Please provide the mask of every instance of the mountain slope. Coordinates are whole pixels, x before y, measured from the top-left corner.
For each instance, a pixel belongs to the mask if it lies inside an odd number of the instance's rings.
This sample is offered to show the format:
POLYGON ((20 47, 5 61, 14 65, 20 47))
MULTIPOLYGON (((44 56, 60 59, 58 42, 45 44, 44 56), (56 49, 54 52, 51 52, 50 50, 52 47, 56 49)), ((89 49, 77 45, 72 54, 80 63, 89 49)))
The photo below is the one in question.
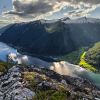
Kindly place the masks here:
POLYGON ((89 45, 98 41, 100 41, 100 20, 98 19, 80 18, 81 19, 73 20, 68 19, 66 20, 54 20, 50 21, 42 20, 38 20, 33 22, 25 23, 13 24, 11 27, 4 31, 0 37, 0 41, 11 44, 20 48, 22 52, 23 51, 28 52, 32 54, 43 55, 62 55, 68 53, 77 49, 84 46, 89 46, 89 45))
POLYGON ((85 58, 88 63, 94 66, 99 70, 100 70, 100 42, 97 43, 87 51, 86 56, 85 58))
POLYGON ((78 100, 82 99, 89 100, 93 100, 100 99, 100 90, 89 81, 85 79, 77 77, 74 77, 57 74, 57 73, 51 70, 44 68, 40 68, 38 65, 37 67, 33 65, 34 66, 16 65, 12 67, 7 71, 7 72, 0 75, 0 100, 67 100, 78 100))

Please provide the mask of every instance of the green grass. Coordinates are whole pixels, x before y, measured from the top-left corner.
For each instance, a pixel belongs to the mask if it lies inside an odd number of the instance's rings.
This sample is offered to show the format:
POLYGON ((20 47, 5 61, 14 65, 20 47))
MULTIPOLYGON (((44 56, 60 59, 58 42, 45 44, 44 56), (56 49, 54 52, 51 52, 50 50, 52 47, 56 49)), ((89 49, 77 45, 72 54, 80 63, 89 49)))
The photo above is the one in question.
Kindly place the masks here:
POLYGON ((80 48, 80 49, 72 52, 64 56, 60 57, 59 56, 59 60, 63 61, 67 61, 73 64, 79 64, 81 55, 84 53, 85 49, 86 48, 80 48))
POLYGON ((37 83, 35 80, 36 73, 34 72, 23 72, 22 75, 24 80, 28 82, 29 84, 29 88, 34 89, 32 88, 36 87, 37 83))
POLYGON ((12 65, 11 63, 4 62, 0 62, 0 72, 6 72, 10 67, 11 69, 12 65))
POLYGON ((81 56, 79 64, 80 66, 88 70, 95 72, 97 72, 97 71, 96 67, 93 66, 86 62, 85 59, 86 52, 84 52, 81 56))
POLYGON ((48 90, 46 91, 38 91, 34 97, 33 96, 33 100, 66 100, 70 95, 70 93, 69 92, 65 92, 53 90, 48 90))
POLYGON ((34 80, 35 74, 34 72, 23 72, 22 75, 23 73, 23 77, 26 81, 30 81, 34 80))

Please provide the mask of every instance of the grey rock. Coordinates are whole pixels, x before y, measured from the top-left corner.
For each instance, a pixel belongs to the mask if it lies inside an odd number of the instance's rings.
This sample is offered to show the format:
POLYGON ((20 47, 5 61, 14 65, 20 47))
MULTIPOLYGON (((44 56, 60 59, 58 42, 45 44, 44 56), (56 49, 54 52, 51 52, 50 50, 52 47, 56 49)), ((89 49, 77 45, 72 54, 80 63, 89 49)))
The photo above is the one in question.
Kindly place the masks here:
POLYGON ((34 92, 29 89, 26 88, 24 84, 24 82, 19 81, 22 80, 21 76, 21 72, 19 67, 17 66, 12 66, 14 67, 10 68, 6 74, 0 77, 0 100, 27 100, 25 99, 31 100, 35 94, 34 92))

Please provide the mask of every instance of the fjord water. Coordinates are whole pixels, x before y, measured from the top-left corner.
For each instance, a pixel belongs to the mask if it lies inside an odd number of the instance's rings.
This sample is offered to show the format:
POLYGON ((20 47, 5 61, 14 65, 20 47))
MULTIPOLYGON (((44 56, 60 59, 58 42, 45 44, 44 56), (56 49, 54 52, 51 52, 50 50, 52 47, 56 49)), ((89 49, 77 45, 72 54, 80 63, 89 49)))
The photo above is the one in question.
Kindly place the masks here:
MULTIPOLYGON (((100 74, 97 74, 86 70, 80 67, 81 66, 74 65, 64 61, 58 62, 56 62, 52 63, 52 64, 41 60, 37 58, 22 55, 20 56, 18 56, 17 60, 21 62, 19 63, 27 62, 27 64, 36 64, 40 66, 40 65, 44 67, 44 66, 47 67, 48 67, 58 73, 62 75, 69 75, 75 77, 80 76, 89 80, 99 88, 100 88, 100 74)), ((9 53, 12 53, 19 54, 16 49, 13 48, 9 46, 4 43, 0 42, 0 60, 5 61, 6 61, 7 58, 6 58, 9 53)))
POLYGON ((17 53, 17 50, 12 48, 5 44, 1 42, 0 43, 0 60, 5 61, 7 60, 7 55, 12 52, 15 53, 17 53))

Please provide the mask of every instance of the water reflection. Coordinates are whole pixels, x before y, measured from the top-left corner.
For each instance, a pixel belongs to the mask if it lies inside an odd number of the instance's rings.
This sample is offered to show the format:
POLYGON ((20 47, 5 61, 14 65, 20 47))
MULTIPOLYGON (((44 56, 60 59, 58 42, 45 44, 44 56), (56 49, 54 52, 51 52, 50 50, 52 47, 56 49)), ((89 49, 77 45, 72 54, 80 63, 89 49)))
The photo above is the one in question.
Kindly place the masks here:
POLYGON ((78 73, 80 73, 87 70, 85 70, 85 69, 75 65, 73 65, 67 62, 63 61, 59 62, 55 62, 52 64, 54 65, 49 68, 52 70, 53 70, 58 73, 62 75, 69 75, 73 77, 78 77, 78 73))

